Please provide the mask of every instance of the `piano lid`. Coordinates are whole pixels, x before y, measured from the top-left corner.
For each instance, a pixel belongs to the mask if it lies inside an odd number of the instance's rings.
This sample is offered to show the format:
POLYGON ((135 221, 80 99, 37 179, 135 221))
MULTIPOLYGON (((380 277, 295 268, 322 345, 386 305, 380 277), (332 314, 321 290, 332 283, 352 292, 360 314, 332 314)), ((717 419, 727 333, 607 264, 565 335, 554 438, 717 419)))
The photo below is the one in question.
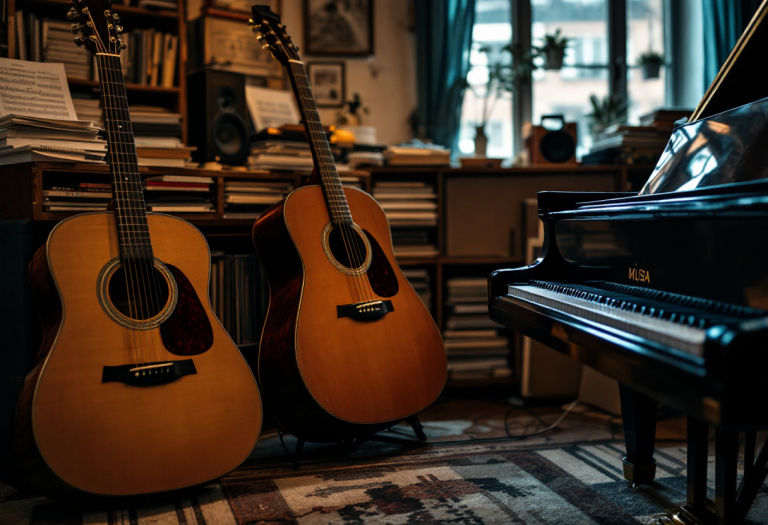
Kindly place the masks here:
POLYGON ((676 129, 650 178, 641 191, 641 195, 689 190, 718 185, 768 178, 768 98, 768 68, 764 67, 766 50, 768 46, 768 0, 764 0, 686 125, 676 129))

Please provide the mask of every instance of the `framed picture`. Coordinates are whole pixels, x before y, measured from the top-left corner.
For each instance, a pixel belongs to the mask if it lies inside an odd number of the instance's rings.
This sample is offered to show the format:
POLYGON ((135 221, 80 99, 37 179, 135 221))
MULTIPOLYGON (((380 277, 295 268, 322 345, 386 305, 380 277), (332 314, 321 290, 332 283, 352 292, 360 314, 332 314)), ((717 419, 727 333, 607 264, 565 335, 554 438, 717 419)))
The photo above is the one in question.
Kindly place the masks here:
POLYGON ((305 53, 313 55, 338 56, 367 56, 373 54, 373 0, 304 0, 304 39, 305 53))
POLYGON ((346 98, 345 87, 345 66, 344 62, 309 62, 307 66, 309 81, 316 103, 318 107, 343 107, 346 98))

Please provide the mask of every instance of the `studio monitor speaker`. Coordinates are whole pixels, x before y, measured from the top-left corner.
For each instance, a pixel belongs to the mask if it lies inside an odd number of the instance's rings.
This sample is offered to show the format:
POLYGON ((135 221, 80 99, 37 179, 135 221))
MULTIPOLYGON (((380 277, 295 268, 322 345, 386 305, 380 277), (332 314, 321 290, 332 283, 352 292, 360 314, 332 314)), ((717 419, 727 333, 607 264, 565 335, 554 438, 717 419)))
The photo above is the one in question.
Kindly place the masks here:
POLYGON ((541 117, 541 125, 536 126, 529 123, 524 127, 523 134, 530 163, 536 165, 567 164, 576 164, 577 127, 576 123, 566 123, 563 115, 546 115, 541 117), (557 121, 559 126, 545 125, 543 123, 557 121))
POLYGON ((198 147, 195 158, 198 162, 214 161, 217 157, 222 164, 241 165, 246 162, 249 152, 249 137, 252 130, 245 95, 245 76, 235 73, 213 70, 203 70, 191 74, 188 79, 188 107, 189 139, 190 145, 198 147))

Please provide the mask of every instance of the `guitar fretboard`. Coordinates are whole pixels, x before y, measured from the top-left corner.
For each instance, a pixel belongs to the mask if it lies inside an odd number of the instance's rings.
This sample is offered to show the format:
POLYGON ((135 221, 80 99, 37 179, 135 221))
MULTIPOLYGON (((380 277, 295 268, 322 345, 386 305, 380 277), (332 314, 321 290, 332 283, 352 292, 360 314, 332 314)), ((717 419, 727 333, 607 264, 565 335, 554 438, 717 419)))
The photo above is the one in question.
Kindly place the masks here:
POLYGON ((110 171, 112 176, 116 222, 121 254, 125 258, 154 258, 147 221, 146 209, 139 172, 138 161, 125 88, 121 61, 119 56, 108 54, 96 54, 101 90, 104 121, 107 133, 110 171))
POLYGON ((303 63, 295 60, 290 60, 288 69, 293 88, 299 105, 315 166, 319 174, 330 215, 334 224, 347 223, 351 224, 353 221, 336 167, 327 137, 322 126, 303 63))

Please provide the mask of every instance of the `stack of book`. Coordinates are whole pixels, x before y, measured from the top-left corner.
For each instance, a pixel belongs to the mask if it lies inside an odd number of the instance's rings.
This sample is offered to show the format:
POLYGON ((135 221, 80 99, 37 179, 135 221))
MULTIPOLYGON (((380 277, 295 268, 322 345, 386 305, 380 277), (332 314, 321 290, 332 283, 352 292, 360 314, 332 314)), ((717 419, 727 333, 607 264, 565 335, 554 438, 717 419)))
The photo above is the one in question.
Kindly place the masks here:
POLYGON ((112 187, 110 183, 87 182, 55 182, 50 184, 46 184, 43 189, 43 210, 47 212, 72 212, 105 211, 112 198, 112 187))
POLYGON ((139 29, 137 28, 123 34, 122 39, 127 45, 126 50, 122 52, 122 59, 124 79, 128 83, 159 87, 172 88, 176 83, 176 71, 179 43, 178 36, 170 33, 163 33, 154 28, 139 29))
POLYGON ((644 164, 655 165, 666 147, 674 128, 675 122, 691 114, 689 110, 660 109, 640 117, 640 126, 632 126, 621 124, 617 124, 610 126, 597 137, 588 154, 582 157, 582 164, 588 165, 601 164, 644 164))
POLYGON ((106 158, 107 150, 106 142, 98 137, 98 129, 91 121, 50 119, 36 117, 8 115, 0 119, 0 165, 38 161, 104 163, 106 158))
POLYGON ((294 189, 291 182, 226 180, 224 184, 224 218, 258 218, 266 209, 280 201, 294 189))
POLYGON ((250 155, 248 159, 248 165, 250 170, 288 170, 293 171, 313 169, 313 162, 309 145, 303 135, 283 135, 253 141, 250 146, 250 155))
POLYGON ((508 360, 509 352, 509 339, 499 334, 498 325, 489 319, 487 300, 487 277, 477 278, 452 278, 447 280, 446 312, 450 312, 447 317, 443 338, 448 357, 448 369, 452 380, 468 380, 511 377, 512 373, 508 360))
POLYGON ((389 146, 385 152, 384 157, 388 165, 393 166, 445 166, 450 165, 450 157, 451 151, 441 146, 429 145, 422 144, 418 147, 413 145, 397 146, 389 146))
POLYGON ((429 271, 425 268, 407 268, 402 270, 403 275, 407 278, 411 285, 419 296, 429 312, 432 313, 432 297, 429 271))
POLYGON ((258 343, 269 294, 268 288, 263 275, 259 270, 259 265, 254 254, 234 255, 213 250, 211 257, 210 297, 214 312, 236 344, 245 345, 258 343))
POLYGON ((374 184, 373 195, 385 212, 393 231, 393 241, 395 253, 398 257, 438 257, 438 251, 433 239, 438 216, 437 207, 437 197, 434 186, 422 181, 378 181, 374 184))
POLYGON ((84 97, 79 94, 73 94, 73 103, 78 119, 82 120, 91 121, 99 128, 104 128, 103 117, 100 100, 96 98, 91 98, 87 95, 84 97))
POLYGON ((70 30, 70 22, 55 19, 43 18, 30 11, 16 11, 17 45, 18 59, 40 62, 57 63, 63 63, 68 77, 91 78, 92 74, 91 61, 91 54, 77 47, 73 42, 74 37, 70 30))
POLYGON ((181 137, 182 130, 181 115, 163 107, 158 106, 136 105, 132 105, 129 107, 134 135, 138 137, 181 137))
POLYGON ((209 177, 202 177, 178 175, 161 175, 144 178, 143 184, 146 204, 148 211, 182 213, 210 213, 215 211, 213 200, 212 187, 214 180, 209 177))

